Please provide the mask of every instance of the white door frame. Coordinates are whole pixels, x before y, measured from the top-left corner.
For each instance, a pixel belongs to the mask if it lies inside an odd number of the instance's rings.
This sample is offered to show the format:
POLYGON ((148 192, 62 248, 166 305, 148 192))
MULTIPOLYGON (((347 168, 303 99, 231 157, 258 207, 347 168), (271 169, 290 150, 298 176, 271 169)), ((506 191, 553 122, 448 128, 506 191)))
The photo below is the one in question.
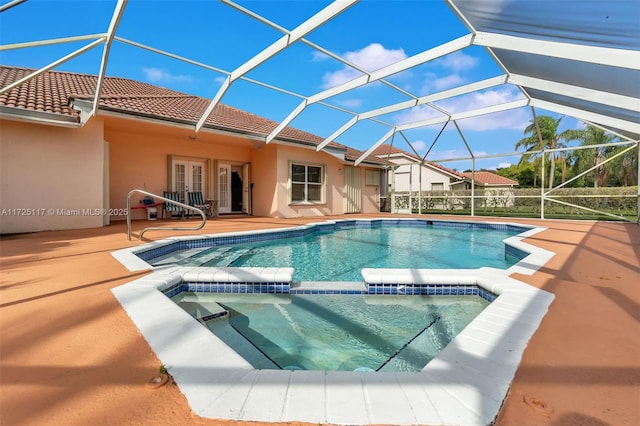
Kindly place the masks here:
POLYGON ((344 200, 344 213, 361 213, 361 200, 362 196, 361 183, 361 172, 359 168, 348 166, 344 166, 345 189, 344 200))
POLYGON ((217 188, 218 212, 221 213, 231 213, 231 165, 227 163, 219 163, 217 167, 217 188))
POLYGON ((204 161, 174 159, 172 162, 172 186, 171 190, 180 193, 181 201, 185 203, 188 201, 187 198, 186 193, 190 191, 201 191, 206 198, 205 186, 206 178, 206 162, 204 161), (184 166, 184 177, 177 170, 177 166, 184 166))

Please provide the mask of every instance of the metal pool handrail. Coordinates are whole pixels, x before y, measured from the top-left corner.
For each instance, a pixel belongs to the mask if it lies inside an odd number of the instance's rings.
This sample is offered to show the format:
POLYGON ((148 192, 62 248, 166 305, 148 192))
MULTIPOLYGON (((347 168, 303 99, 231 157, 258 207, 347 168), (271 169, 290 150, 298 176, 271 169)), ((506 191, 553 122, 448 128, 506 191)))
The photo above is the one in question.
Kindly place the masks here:
POLYGON ((139 193, 156 198, 168 203, 174 204, 186 209, 193 210, 199 213, 204 221, 197 227, 146 227, 140 232, 139 239, 141 240, 145 232, 149 230, 197 230, 201 229, 205 226, 207 218, 203 211, 193 206, 172 200, 168 198, 139 189, 133 189, 128 193, 126 201, 127 223, 127 237, 130 242, 131 238, 131 195, 134 193, 139 193))

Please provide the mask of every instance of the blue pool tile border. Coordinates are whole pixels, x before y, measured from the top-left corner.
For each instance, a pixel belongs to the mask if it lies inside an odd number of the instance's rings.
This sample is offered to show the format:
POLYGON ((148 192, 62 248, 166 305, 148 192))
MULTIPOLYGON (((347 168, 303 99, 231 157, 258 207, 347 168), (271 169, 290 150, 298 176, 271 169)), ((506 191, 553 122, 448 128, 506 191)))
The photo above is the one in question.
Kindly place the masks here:
MULTIPOLYGON (((403 226, 410 227, 421 226, 439 228, 446 227, 464 229, 489 229, 503 231, 512 231, 518 233, 528 231, 532 228, 517 225, 500 223, 464 222, 418 219, 385 219, 368 220, 358 219, 312 224, 297 228, 285 230, 276 230, 264 232, 222 236, 209 236, 201 238, 193 238, 174 241, 142 251, 135 252, 136 256, 146 262, 158 257, 163 256, 175 251, 250 243, 289 238, 304 237, 315 233, 347 228, 372 228, 386 226, 403 226)), ((504 245, 508 254, 520 260, 530 253, 504 245)))
POLYGON ((489 302, 492 302, 499 296, 477 285, 423 284, 369 284, 367 290, 342 289, 324 289, 320 288, 308 289, 292 289, 289 283, 248 283, 182 282, 161 290, 167 297, 171 298, 182 292, 207 293, 250 294, 296 294, 300 295, 337 294, 397 295, 457 296, 478 296, 489 302))
MULTIPOLYGON (((282 400, 292 385, 297 389, 308 384, 327 398, 316 398, 316 404, 304 410, 314 412, 309 422, 322 423, 332 418, 348 424, 365 423, 373 418, 371 409, 381 405, 355 404, 346 419, 343 404, 325 404, 329 395, 334 400, 349 391, 349 397, 358 402, 380 393, 380 384, 388 380, 363 380, 363 373, 345 372, 321 381, 314 372, 255 370, 248 362, 168 297, 189 289, 189 282, 211 284, 220 268, 209 268, 162 266, 153 269, 150 274, 111 289, 113 295, 140 331, 161 363, 167 366, 194 413, 201 417, 239 421, 262 421, 285 422, 302 420, 282 400), (219 404, 222 400, 228 401, 229 377, 243 377, 234 386, 233 393, 245 395, 232 413, 227 403, 219 404), (266 418, 262 416, 265 406, 276 407, 266 418), (198 375, 193 374, 194 361, 201 367, 198 375), (265 381, 273 391, 265 392, 265 381)), ((433 286, 434 291, 468 291, 467 286, 477 287, 479 297, 499 296, 420 372, 395 374, 394 385, 384 389, 386 398, 391 401, 399 401, 417 414, 415 420, 405 424, 490 424, 498 411, 501 401, 505 398, 524 350, 554 299, 554 295, 510 277, 515 273, 532 275, 555 254, 521 241, 546 228, 521 226, 523 233, 504 241, 531 253, 523 261, 508 270, 481 268, 473 270, 418 270, 412 271, 368 270, 370 285, 382 285, 396 281, 395 287, 407 293, 407 285, 433 286), (425 397, 408 396, 406 391, 420 385, 425 397), (472 368, 467 366, 470 352, 475 356, 472 368), (434 410, 424 410, 425 405, 433 406, 434 410)), ((293 275, 292 271, 259 271, 243 271, 239 268, 230 268, 226 280, 242 285, 253 276, 266 282, 290 281, 289 293, 310 293, 325 288, 324 283, 312 282, 297 283, 280 275, 293 275)), ((172 238, 112 252, 113 256, 131 271, 148 270, 150 265, 134 254, 179 242, 172 238)), ((367 284, 345 285, 344 290, 368 294, 367 284)), ((425 226, 442 226, 439 220, 426 220, 425 226)), ((202 240, 214 235, 181 238, 202 240)), ((332 288, 343 288, 337 283, 331 283, 332 288)), ((206 315, 224 315, 223 311, 206 315)), ((378 226, 375 222, 364 226, 378 226)))
POLYGON ((510 256, 520 260, 523 259, 531 253, 529 253, 521 249, 508 244, 505 244, 505 256, 510 256))

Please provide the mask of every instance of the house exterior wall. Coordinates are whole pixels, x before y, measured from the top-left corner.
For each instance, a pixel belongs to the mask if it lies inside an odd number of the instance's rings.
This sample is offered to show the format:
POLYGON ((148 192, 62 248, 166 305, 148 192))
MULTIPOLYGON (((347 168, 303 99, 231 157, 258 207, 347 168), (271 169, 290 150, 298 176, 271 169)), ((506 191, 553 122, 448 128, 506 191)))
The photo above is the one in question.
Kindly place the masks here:
MULTIPOLYGON (((333 156, 325 152, 317 152, 312 148, 308 148, 277 144, 269 144, 251 153, 253 193, 253 215, 282 218, 307 217, 344 214, 344 187, 345 183, 344 172, 345 165, 333 156), (325 188, 324 202, 319 204, 295 204, 290 202, 290 166, 292 162, 296 163, 320 165, 324 167, 325 188)), ((365 186, 365 169, 360 166, 362 187, 362 213, 374 213, 379 211, 378 202, 378 195, 379 187, 365 186)))
MULTIPOLYGON (((156 194, 169 190, 169 162, 170 158, 204 162, 207 173, 203 195, 207 198, 216 199, 215 174, 214 166, 216 162, 245 163, 250 161, 252 146, 248 140, 225 135, 201 133, 193 140, 188 136, 193 136, 193 131, 148 123, 109 118, 105 127, 105 139, 109 142, 110 152, 110 204, 113 211, 119 212, 125 209, 127 193, 133 189, 140 189, 156 194)), ((146 219, 145 209, 132 209, 132 219, 146 219)), ((132 197, 131 206, 139 206, 144 195, 135 193, 132 197)), ((111 217, 114 220, 124 220, 126 216, 111 217)))
MULTIPOLYGON (((279 218, 336 215, 344 213, 344 163, 328 153, 310 148, 273 143, 265 145, 241 136, 203 132, 194 137, 192 129, 162 125, 144 120, 130 119, 99 114, 80 128, 66 128, 4 120, 0 127, 2 143, 1 159, 0 232, 9 233, 64 229, 99 227, 114 221, 126 219, 126 196, 132 189, 139 189, 158 194, 170 189, 170 158, 205 162, 207 173, 204 193, 207 198, 217 199, 217 165, 223 163, 238 166, 250 164, 252 211, 253 215, 279 218), (325 189, 323 202, 319 204, 296 204, 290 202, 290 162, 322 165, 324 169, 325 189), (20 214, 17 209, 45 209, 27 214, 20 214), (89 214, 102 210, 113 214, 89 214), (46 214, 48 209, 53 209, 53 214, 46 214)), ((365 167, 360 167, 362 187, 361 212, 366 213, 378 212, 379 186, 366 186, 365 167)), ((141 207, 144 194, 133 193, 131 207, 141 207)), ((146 209, 132 209, 132 219, 146 219, 146 209)))
POLYGON ((278 144, 267 144, 259 149, 251 151, 251 161, 252 177, 251 182, 254 186, 252 190, 252 204, 253 216, 274 217, 278 209, 277 202, 277 194, 279 190, 278 179, 278 171, 276 166, 278 151, 278 144))
POLYGON ((361 213, 380 213, 380 189, 381 189, 379 185, 366 185, 366 168, 361 168, 362 196, 362 209, 361 213))
POLYGON ((343 190, 344 186, 343 166, 336 158, 325 152, 317 152, 313 149, 300 148, 286 145, 278 145, 276 162, 277 176, 275 209, 270 216, 285 218, 290 217, 309 217, 336 214, 342 214, 344 210, 343 202, 344 194, 343 190), (324 165, 325 192, 324 197, 324 202, 320 204, 291 204, 290 199, 289 171, 291 162, 298 163, 324 165))
MULTIPOLYGON (((395 191, 398 192, 420 191, 420 167, 416 164, 404 164, 396 167, 395 172, 395 191)), ((444 183, 443 190, 447 191, 450 190, 450 176, 444 173, 430 167, 422 166, 422 191, 431 191, 432 183, 444 183)), ((393 178, 389 173, 390 185, 393 178)))
POLYGON ((0 234, 98 227, 103 225, 102 209, 108 208, 104 203, 104 192, 103 177, 105 166, 105 155, 102 123, 93 120, 82 128, 68 128, 6 120, 1 120, 0 125, 1 154, 0 159, 0 234))

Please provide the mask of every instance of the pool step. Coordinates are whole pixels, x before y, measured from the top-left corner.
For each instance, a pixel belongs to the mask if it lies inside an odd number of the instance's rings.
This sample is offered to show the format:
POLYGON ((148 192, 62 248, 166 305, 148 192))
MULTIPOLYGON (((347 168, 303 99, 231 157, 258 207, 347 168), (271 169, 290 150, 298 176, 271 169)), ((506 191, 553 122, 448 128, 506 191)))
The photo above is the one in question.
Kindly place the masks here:
POLYGON ((207 249, 206 253, 202 253, 201 255, 196 255, 189 259, 185 262, 181 262, 182 265, 193 266, 201 266, 207 263, 211 262, 216 261, 215 266, 226 266, 226 262, 224 265, 219 264, 218 259, 223 259, 232 249, 232 247, 220 247, 215 249, 209 248, 207 249))
POLYGON ((203 254, 194 256, 180 263, 181 265, 192 266, 203 266, 206 264, 210 264, 206 266, 221 267, 233 266, 233 263, 242 257, 250 253, 251 248, 235 249, 232 247, 221 247, 203 254))
POLYGON ((205 321, 214 319, 225 316, 227 312, 224 308, 215 302, 193 301, 184 300, 177 303, 179 306, 199 321, 205 321))
POLYGON ((196 248, 178 251, 152 259, 150 263, 154 266, 164 266, 178 264, 182 266, 201 266, 208 263, 213 263, 209 266, 223 267, 230 266, 243 256, 247 255, 252 250, 251 248, 235 249, 232 247, 221 247, 213 249, 210 247, 196 248))
POLYGON ((209 249, 208 247, 200 248, 195 248, 173 252, 166 255, 160 256, 152 259, 148 262, 154 266, 161 266, 175 264, 183 261, 188 258, 195 256, 200 253, 209 249))

